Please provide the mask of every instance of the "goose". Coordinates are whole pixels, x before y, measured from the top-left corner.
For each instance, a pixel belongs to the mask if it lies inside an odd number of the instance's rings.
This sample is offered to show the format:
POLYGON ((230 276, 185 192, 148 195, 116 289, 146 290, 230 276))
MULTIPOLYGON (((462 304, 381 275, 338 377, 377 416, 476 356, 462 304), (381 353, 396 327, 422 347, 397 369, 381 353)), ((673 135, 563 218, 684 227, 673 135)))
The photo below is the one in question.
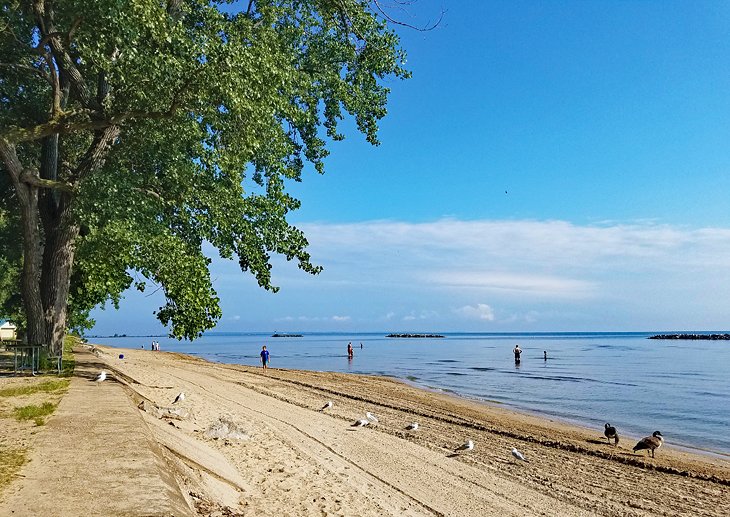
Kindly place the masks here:
POLYGON ((642 438, 634 447, 633 450, 634 452, 645 449, 651 452, 652 458, 654 458, 655 450, 661 447, 664 441, 664 439, 660 431, 655 431, 651 436, 642 438))
POLYGON ((173 402, 173 404, 176 404, 185 400, 185 396, 184 392, 180 392, 176 397, 173 402))
POLYGON ((321 409, 318 410, 321 412, 325 411, 324 410, 332 408, 333 404, 333 402, 332 401, 328 401, 321 409))
POLYGON ((611 439, 614 439, 614 446, 618 445, 619 440, 619 436, 618 436, 616 428, 612 426, 608 423, 606 423, 604 433, 607 439, 609 444, 610 444, 611 439))

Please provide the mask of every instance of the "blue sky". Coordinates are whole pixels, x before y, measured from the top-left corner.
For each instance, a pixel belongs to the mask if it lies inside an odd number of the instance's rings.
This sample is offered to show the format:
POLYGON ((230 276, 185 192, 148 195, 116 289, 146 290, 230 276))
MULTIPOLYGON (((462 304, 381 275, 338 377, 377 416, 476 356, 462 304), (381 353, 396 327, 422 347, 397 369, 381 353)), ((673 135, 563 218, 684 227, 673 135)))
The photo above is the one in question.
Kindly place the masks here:
MULTIPOLYGON (((349 123, 347 141, 332 144, 326 175, 306 174, 302 183, 289 186, 303 205, 290 219, 308 234, 314 261, 326 267, 322 274, 313 278, 276 259, 273 279, 282 289, 277 295, 262 291, 234 265, 216 258, 212 270, 225 312, 217 331, 516 331, 729 329, 730 295, 730 3, 653 1, 505 1, 420 0, 401 17, 419 26, 447 11, 441 25, 430 33, 398 28, 414 78, 406 81, 388 80, 392 93, 378 148, 368 145, 349 123)), ((96 311, 97 333, 165 332, 151 313, 162 300, 130 292, 119 310, 96 311)))

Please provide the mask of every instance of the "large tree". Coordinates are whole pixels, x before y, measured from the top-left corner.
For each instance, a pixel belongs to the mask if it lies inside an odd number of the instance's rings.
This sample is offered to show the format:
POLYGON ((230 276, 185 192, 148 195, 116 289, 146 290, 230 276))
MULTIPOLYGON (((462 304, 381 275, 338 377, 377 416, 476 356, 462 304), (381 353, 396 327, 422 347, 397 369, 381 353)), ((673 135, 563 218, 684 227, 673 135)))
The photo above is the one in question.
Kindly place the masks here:
POLYGON ((221 313, 202 248, 207 241, 224 257, 237 259, 243 271, 251 271, 263 288, 271 289, 270 254, 281 254, 311 274, 320 270, 309 261, 304 234, 287 222, 286 215, 300 203, 285 192, 286 179, 299 181, 306 162, 321 173, 328 140, 341 140, 338 124, 348 112, 371 143, 377 144, 377 122, 385 115, 388 90, 382 83, 387 76, 405 77, 404 56, 377 3, 364 0, 253 0, 242 2, 207 0, 32 0, 0 3, 0 174, 5 175, 3 198, 11 209, 0 213, 0 224, 11 224, 22 241, 22 270, 19 277, 28 340, 59 348, 71 316, 82 319, 94 305, 115 300, 132 284, 143 290, 149 282, 164 290, 166 302, 156 314, 175 337, 193 338, 214 325, 221 313))

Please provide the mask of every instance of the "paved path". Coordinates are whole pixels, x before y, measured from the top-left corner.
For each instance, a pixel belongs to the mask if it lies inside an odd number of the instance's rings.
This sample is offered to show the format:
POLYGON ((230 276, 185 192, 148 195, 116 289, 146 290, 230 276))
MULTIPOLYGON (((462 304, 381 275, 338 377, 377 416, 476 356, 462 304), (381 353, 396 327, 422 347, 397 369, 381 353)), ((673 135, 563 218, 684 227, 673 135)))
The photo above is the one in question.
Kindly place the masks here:
POLYGON ((112 378, 99 384, 90 381, 103 366, 91 352, 79 351, 76 355, 76 370, 68 392, 61 401, 56 411, 36 437, 28 462, 21 471, 21 477, 8 488, 0 507, 0 516, 46 516, 68 517, 100 515, 117 516, 188 516, 192 514, 160 451, 139 411, 125 392, 125 388, 112 378))

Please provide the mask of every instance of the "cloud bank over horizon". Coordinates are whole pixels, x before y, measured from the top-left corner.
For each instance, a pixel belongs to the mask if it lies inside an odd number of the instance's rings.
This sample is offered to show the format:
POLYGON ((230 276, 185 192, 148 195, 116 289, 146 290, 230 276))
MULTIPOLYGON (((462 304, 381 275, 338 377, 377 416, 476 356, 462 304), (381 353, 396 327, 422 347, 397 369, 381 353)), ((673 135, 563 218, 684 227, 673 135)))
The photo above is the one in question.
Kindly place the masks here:
MULTIPOLYGON (((235 262, 214 258, 211 271, 225 314, 217 330, 240 331, 296 330, 301 331, 358 331, 423 330, 496 332, 513 331, 724 329, 730 305, 730 228, 689 228, 645 222, 580 225, 558 220, 461 220, 446 218, 431 222, 373 221, 346 224, 310 223, 298 225, 307 236, 313 261, 325 267, 321 275, 311 277, 282 259, 274 259, 273 280, 282 290, 276 295, 262 291, 251 277, 240 272, 235 262)), ((161 329, 151 314, 159 300, 149 299, 136 304, 141 295, 131 292, 120 308, 125 317, 113 316, 113 311, 96 311, 97 332, 117 331, 115 319, 139 320, 139 327, 161 329)))

